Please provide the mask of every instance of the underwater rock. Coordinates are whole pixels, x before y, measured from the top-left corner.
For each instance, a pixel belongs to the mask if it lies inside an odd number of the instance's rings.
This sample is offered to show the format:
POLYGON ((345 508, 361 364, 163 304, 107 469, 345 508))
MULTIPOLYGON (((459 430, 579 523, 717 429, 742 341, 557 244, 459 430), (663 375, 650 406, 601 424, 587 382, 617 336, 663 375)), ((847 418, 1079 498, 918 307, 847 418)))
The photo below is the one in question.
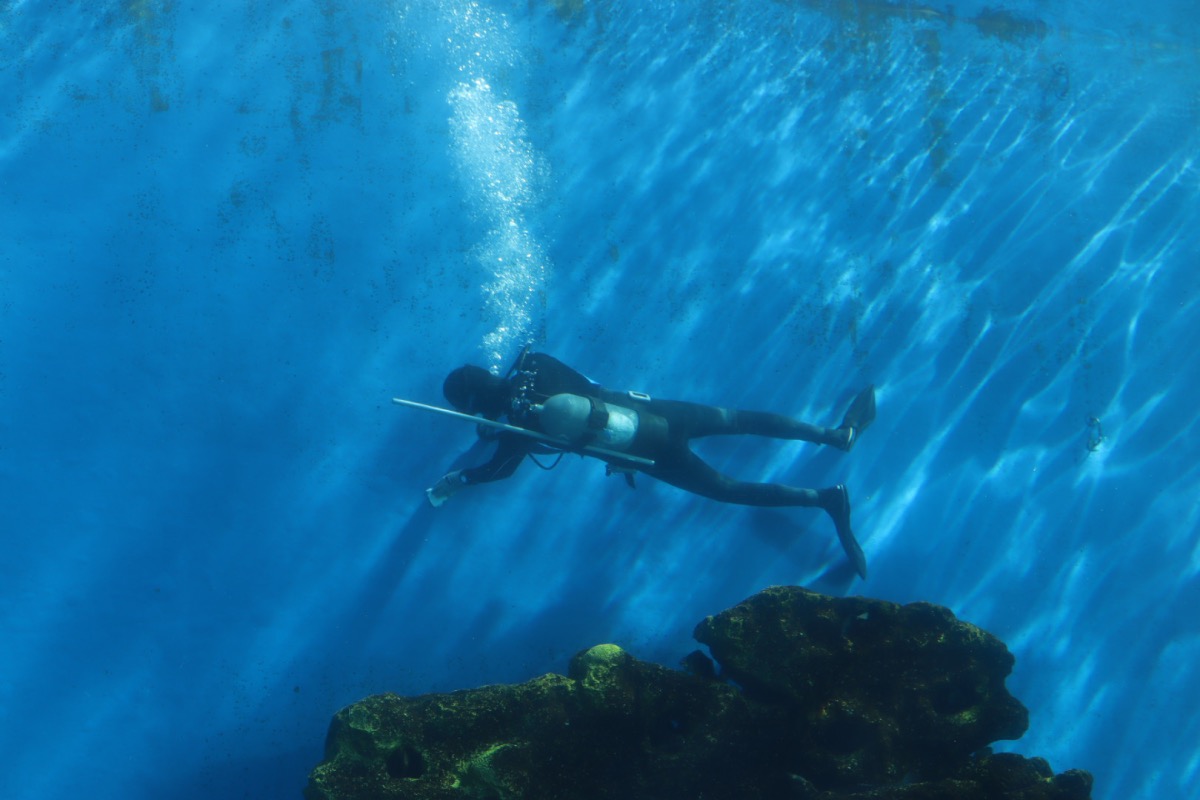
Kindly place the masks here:
POLYGON ((790 709, 797 721, 789 735, 802 755, 802 775, 826 785, 894 782, 911 773, 937 777, 946 765, 958 765, 970 754, 997 740, 1019 738, 1028 727, 1028 712, 1003 685, 1015 661, 1001 641, 975 626, 957 620, 948 609, 925 603, 902 605, 859 597, 833 598, 795 587, 772 587, 697 625, 694 638, 708 646, 727 677, 740 684, 751 697, 790 709))
POLYGON ((774 712, 757 710, 738 690, 714 680, 704 680, 635 659, 616 645, 603 644, 574 656, 567 676, 546 675, 516 686, 497 685, 447 694, 408 698, 391 695, 372 696, 337 713, 327 736, 326 759, 312 774, 306 796, 310 800, 406 798, 582 798, 697 797, 713 789, 728 797, 766 797, 757 787, 771 782, 765 777, 774 771, 774 788, 782 787, 787 777, 771 767, 780 759, 777 746, 761 750, 761 726, 774 712))
POLYGON ((601 644, 575 655, 566 675, 545 675, 519 685, 497 685, 445 694, 405 697, 390 694, 371 696, 338 712, 328 731, 325 760, 313 770, 304 796, 309 800, 513 800, 517 798, 634 799, 704 798, 748 800, 871 798, 1005 798, 1009 800, 1082 800, 1090 796, 1091 775, 1076 770, 1054 775, 1046 761, 985 751, 990 740, 1019 737, 1027 725, 1026 711, 1002 686, 1014 660, 1000 641, 940 608, 921 603, 904 606, 860 598, 831 598, 793 587, 774 587, 700 623, 696 633, 735 685, 719 679, 700 653, 689 655, 691 674, 640 661, 615 645, 601 644))

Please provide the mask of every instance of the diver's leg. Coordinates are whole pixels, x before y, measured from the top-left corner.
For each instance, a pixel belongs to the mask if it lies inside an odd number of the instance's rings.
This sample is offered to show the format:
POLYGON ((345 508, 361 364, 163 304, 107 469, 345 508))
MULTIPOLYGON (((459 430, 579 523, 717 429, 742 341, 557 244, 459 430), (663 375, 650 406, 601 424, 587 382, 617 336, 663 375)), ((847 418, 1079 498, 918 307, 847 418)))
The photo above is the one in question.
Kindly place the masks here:
POLYGON ((697 438, 713 435, 756 435, 774 438, 805 441, 832 446, 849 451, 874 419, 876 414, 874 386, 868 386, 855 397, 839 425, 835 428, 816 425, 774 413, 729 409, 675 401, 652 401, 650 410, 668 418, 673 428, 685 439, 697 438))
POLYGON ((681 448, 682 452, 673 453, 668 457, 660 457, 654 467, 642 470, 651 476, 676 487, 717 501, 745 505, 769 507, 817 507, 822 505, 820 491, 770 483, 751 483, 736 480, 719 472, 689 450, 681 448))
POLYGON ((643 470, 649 475, 684 490, 722 502, 763 507, 819 507, 826 511, 834 523, 839 540, 858 574, 866 579, 866 558, 853 533, 850 522, 850 501, 848 493, 843 485, 816 490, 769 483, 753 483, 738 481, 717 471, 689 450, 684 449, 659 460, 654 467, 643 470))
POLYGON ((805 441, 844 448, 849 440, 848 430, 818 426, 773 413, 730 409, 679 401, 654 399, 650 404, 648 410, 667 419, 673 435, 685 440, 715 435, 755 435, 774 438, 805 441))
POLYGON ((815 425, 773 413, 740 410, 729 412, 734 416, 735 426, 733 433, 756 435, 782 439, 800 440, 838 447, 844 449, 849 439, 847 430, 815 425))
POLYGON ((743 411, 682 401, 653 399, 648 406, 649 411, 668 420, 673 437, 683 441, 715 435, 738 435, 747 434, 786 439, 802 439, 807 441, 832 443, 837 437, 832 430, 790 419, 781 415, 761 412, 743 411))

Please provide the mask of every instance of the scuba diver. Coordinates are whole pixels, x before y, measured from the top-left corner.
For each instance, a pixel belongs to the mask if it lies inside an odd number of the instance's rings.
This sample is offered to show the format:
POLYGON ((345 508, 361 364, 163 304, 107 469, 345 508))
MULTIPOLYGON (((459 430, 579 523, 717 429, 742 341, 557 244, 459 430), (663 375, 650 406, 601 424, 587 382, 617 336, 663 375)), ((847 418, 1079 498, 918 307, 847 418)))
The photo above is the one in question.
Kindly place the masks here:
POLYGON ((622 474, 631 488, 637 471, 684 490, 722 502, 765 507, 818 507, 829 513, 844 550, 860 577, 866 578, 866 559, 850 527, 850 498, 844 484, 816 490, 776 484, 742 482, 722 474, 700 459, 688 446, 691 440, 714 435, 753 435, 818 443, 849 452, 876 416, 874 386, 859 392, 837 428, 817 426, 772 413, 728 409, 686 402, 653 398, 640 392, 615 392, 595 383, 548 354, 529 352, 527 346, 504 378, 470 364, 453 370, 444 381, 443 394, 458 413, 397 399, 401 403, 479 421, 479 438, 496 442, 497 448, 490 460, 480 466, 451 471, 426 492, 431 505, 438 506, 466 486, 508 478, 529 455, 575 452, 605 460, 608 474, 622 474), (505 415, 511 424, 498 422, 505 415))

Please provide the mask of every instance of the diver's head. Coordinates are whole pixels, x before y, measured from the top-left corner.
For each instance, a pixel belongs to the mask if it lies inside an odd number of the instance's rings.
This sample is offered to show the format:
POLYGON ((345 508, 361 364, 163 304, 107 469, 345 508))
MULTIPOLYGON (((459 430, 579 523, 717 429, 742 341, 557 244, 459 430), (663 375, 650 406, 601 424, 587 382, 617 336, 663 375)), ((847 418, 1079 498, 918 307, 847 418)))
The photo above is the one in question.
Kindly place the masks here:
POLYGON ((508 388, 505 380, 494 375, 485 369, 477 366, 467 365, 451 371, 443 383, 443 394, 452 406, 461 412, 471 414, 480 414, 492 418, 498 417, 505 410, 508 398, 508 388))

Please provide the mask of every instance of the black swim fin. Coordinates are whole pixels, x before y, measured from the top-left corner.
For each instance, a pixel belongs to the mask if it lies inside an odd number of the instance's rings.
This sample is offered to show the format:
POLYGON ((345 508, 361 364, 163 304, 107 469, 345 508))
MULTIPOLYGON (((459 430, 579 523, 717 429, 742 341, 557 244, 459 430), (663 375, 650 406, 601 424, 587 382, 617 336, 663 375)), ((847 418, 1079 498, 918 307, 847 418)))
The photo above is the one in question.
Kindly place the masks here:
POLYGON ((857 395, 846 412, 838 429, 848 430, 848 437, 844 449, 848 452, 853 448, 861 434, 865 431, 874 420, 876 415, 875 390, 873 385, 869 385, 857 395))
POLYGON ((850 500, 848 491, 844 485, 840 484, 832 488, 821 490, 822 500, 821 504, 833 520, 840 543, 857 574, 864 580, 868 577, 865 555, 852 530, 850 522, 850 500))

